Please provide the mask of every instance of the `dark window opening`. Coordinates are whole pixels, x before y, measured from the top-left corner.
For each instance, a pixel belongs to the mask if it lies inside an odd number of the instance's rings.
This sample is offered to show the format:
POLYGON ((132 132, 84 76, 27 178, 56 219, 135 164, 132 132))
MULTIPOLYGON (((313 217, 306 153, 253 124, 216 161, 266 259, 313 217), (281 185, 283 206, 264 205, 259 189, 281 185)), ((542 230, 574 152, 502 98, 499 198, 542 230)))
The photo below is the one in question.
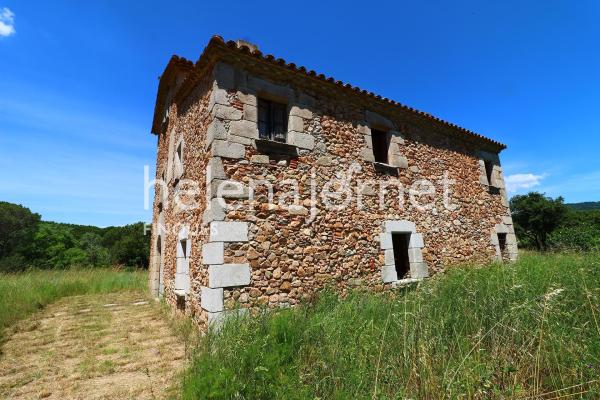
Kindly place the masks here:
POLYGON ((498 238, 499 246, 501 258, 504 260, 506 258, 506 254, 507 244, 506 246, 507 234, 505 233, 499 233, 497 234, 498 238))
POLYGON ((374 158, 376 162, 387 164, 388 162, 388 153, 389 143, 386 132, 376 130, 372 128, 371 132, 372 144, 374 158))
POLYGON ((410 233, 392 233, 392 241, 394 254, 395 268, 397 273, 397 277, 399 280, 409 276, 410 268, 410 264, 408 252, 409 247, 410 233))
POLYGON ((484 161, 486 174, 488 183, 491 187, 492 185, 492 179, 493 167, 493 163, 490 161, 484 161))
POLYGON ((178 160, 181 164, 182 160, 182 143, 179 143, 176 150, 177 154, 178 160))
POLYGON ((262 99, 258 99, 258 125, 260 138, 285 143, 286 141, 287 129, 287 106, 288 105, 269 101, 262 99))
POLYGON ((180 241, 180 245, 182 250, 182 256, 183 258, 187 258, 187 253, 186 255, 187 249, 187 239, 184 239, 180 241))

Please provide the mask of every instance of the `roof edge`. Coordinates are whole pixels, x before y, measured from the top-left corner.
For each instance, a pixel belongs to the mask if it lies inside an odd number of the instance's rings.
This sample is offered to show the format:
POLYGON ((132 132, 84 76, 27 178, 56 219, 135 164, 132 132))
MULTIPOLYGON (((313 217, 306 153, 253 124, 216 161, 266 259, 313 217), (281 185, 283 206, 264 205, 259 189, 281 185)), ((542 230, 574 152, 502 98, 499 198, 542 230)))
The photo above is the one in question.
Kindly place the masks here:
POLYGON ((506 149, 507 145, 450 122, 385 97, 324 75, 303 66, 298 66, 294 63, 289 63, 282 59, 269 54, 265 55, 254 46, 250 47, 243 42, 225 41, 220 35, 213 35, 210 40, 175 96, 176 101, 183 99, 189 92, 197 81, 204 75, 206 69, 219 59, 219 55, 212 49, 219 49, 248 55, 278 68, 284 68, 292 72, 300 74, 308 78, 317 80, 337 89, 351 92, 355 95, 374 100, 386 105, 396 107, 461 133, 472 139, 483 142, 493 147, 499 152, 506 149))

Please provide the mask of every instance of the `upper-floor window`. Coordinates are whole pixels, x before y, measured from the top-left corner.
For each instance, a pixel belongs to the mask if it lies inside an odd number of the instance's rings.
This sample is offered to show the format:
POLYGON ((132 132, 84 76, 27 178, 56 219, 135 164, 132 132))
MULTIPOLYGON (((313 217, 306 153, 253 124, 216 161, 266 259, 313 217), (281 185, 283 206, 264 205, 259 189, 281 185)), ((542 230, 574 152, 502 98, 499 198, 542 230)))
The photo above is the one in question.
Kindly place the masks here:
POLYGON ((258 99, 258 123, 259 135, 261 139, 266 139, 286 143, 287 125, 287 105, 262 99, 258 99))
POLYGON ((493 186, 492 178, 493 176, 493 164, 491 161, 485 160, 484 159, 484 163, 486 175, 488 183, 488 185, 493 186))
POLYGON ((371 129, 372 148, 375 161, 380 163, 387 164, 388 162, 388 155, 389 143, 388 136, 386 132, 380 131, 375 129, 371 129))
POLYGON ((174 156, 174 178, 176 182, 182 177, 184 171, 183 156, 183 139, 180 139, 177 144, 174 156))

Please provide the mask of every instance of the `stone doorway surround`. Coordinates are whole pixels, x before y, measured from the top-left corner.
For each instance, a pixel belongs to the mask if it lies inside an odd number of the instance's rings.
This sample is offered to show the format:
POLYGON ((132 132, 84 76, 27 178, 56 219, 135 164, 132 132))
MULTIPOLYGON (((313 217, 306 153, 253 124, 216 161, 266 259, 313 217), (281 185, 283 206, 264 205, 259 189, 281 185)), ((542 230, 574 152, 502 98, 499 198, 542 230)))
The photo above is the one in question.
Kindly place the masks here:
POLYGON ((381 275, 383 283, 391 283, 395 285, 418 281, 429 276, 427 265, 423 259, 422 250, 424 243, 422 234, 416 232, 416 227, 413 222, 405 220, 386 220, 383 225, 383 231, 380 235, 380 249, 384 251, 384 264, 381 269, 381 275), (395 264, 392 236, 393 233, 410 233, 408 253, 410 265, 410 278, 398 279, 395 264))

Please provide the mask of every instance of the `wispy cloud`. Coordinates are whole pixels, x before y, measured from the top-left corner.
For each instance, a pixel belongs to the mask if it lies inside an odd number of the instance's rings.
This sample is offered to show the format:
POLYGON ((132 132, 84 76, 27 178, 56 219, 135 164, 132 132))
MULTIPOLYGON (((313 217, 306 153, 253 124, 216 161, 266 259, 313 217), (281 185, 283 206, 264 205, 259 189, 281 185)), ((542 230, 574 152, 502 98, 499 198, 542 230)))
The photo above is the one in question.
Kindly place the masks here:
POLYGON ((505 181, 508 192, 513 193, 521 189, 529 189, 541 185, 541 180, 545 178, 547 174, 537 175, 529 173, 524 174, 520 174, 514 174, 506 176, 505 181))
POLYGON ((9 8, 5 7, 0 10, 0 37, 7 37, 15 34, 16 32, 14 25, 14 19, 15 15, 9 8))

